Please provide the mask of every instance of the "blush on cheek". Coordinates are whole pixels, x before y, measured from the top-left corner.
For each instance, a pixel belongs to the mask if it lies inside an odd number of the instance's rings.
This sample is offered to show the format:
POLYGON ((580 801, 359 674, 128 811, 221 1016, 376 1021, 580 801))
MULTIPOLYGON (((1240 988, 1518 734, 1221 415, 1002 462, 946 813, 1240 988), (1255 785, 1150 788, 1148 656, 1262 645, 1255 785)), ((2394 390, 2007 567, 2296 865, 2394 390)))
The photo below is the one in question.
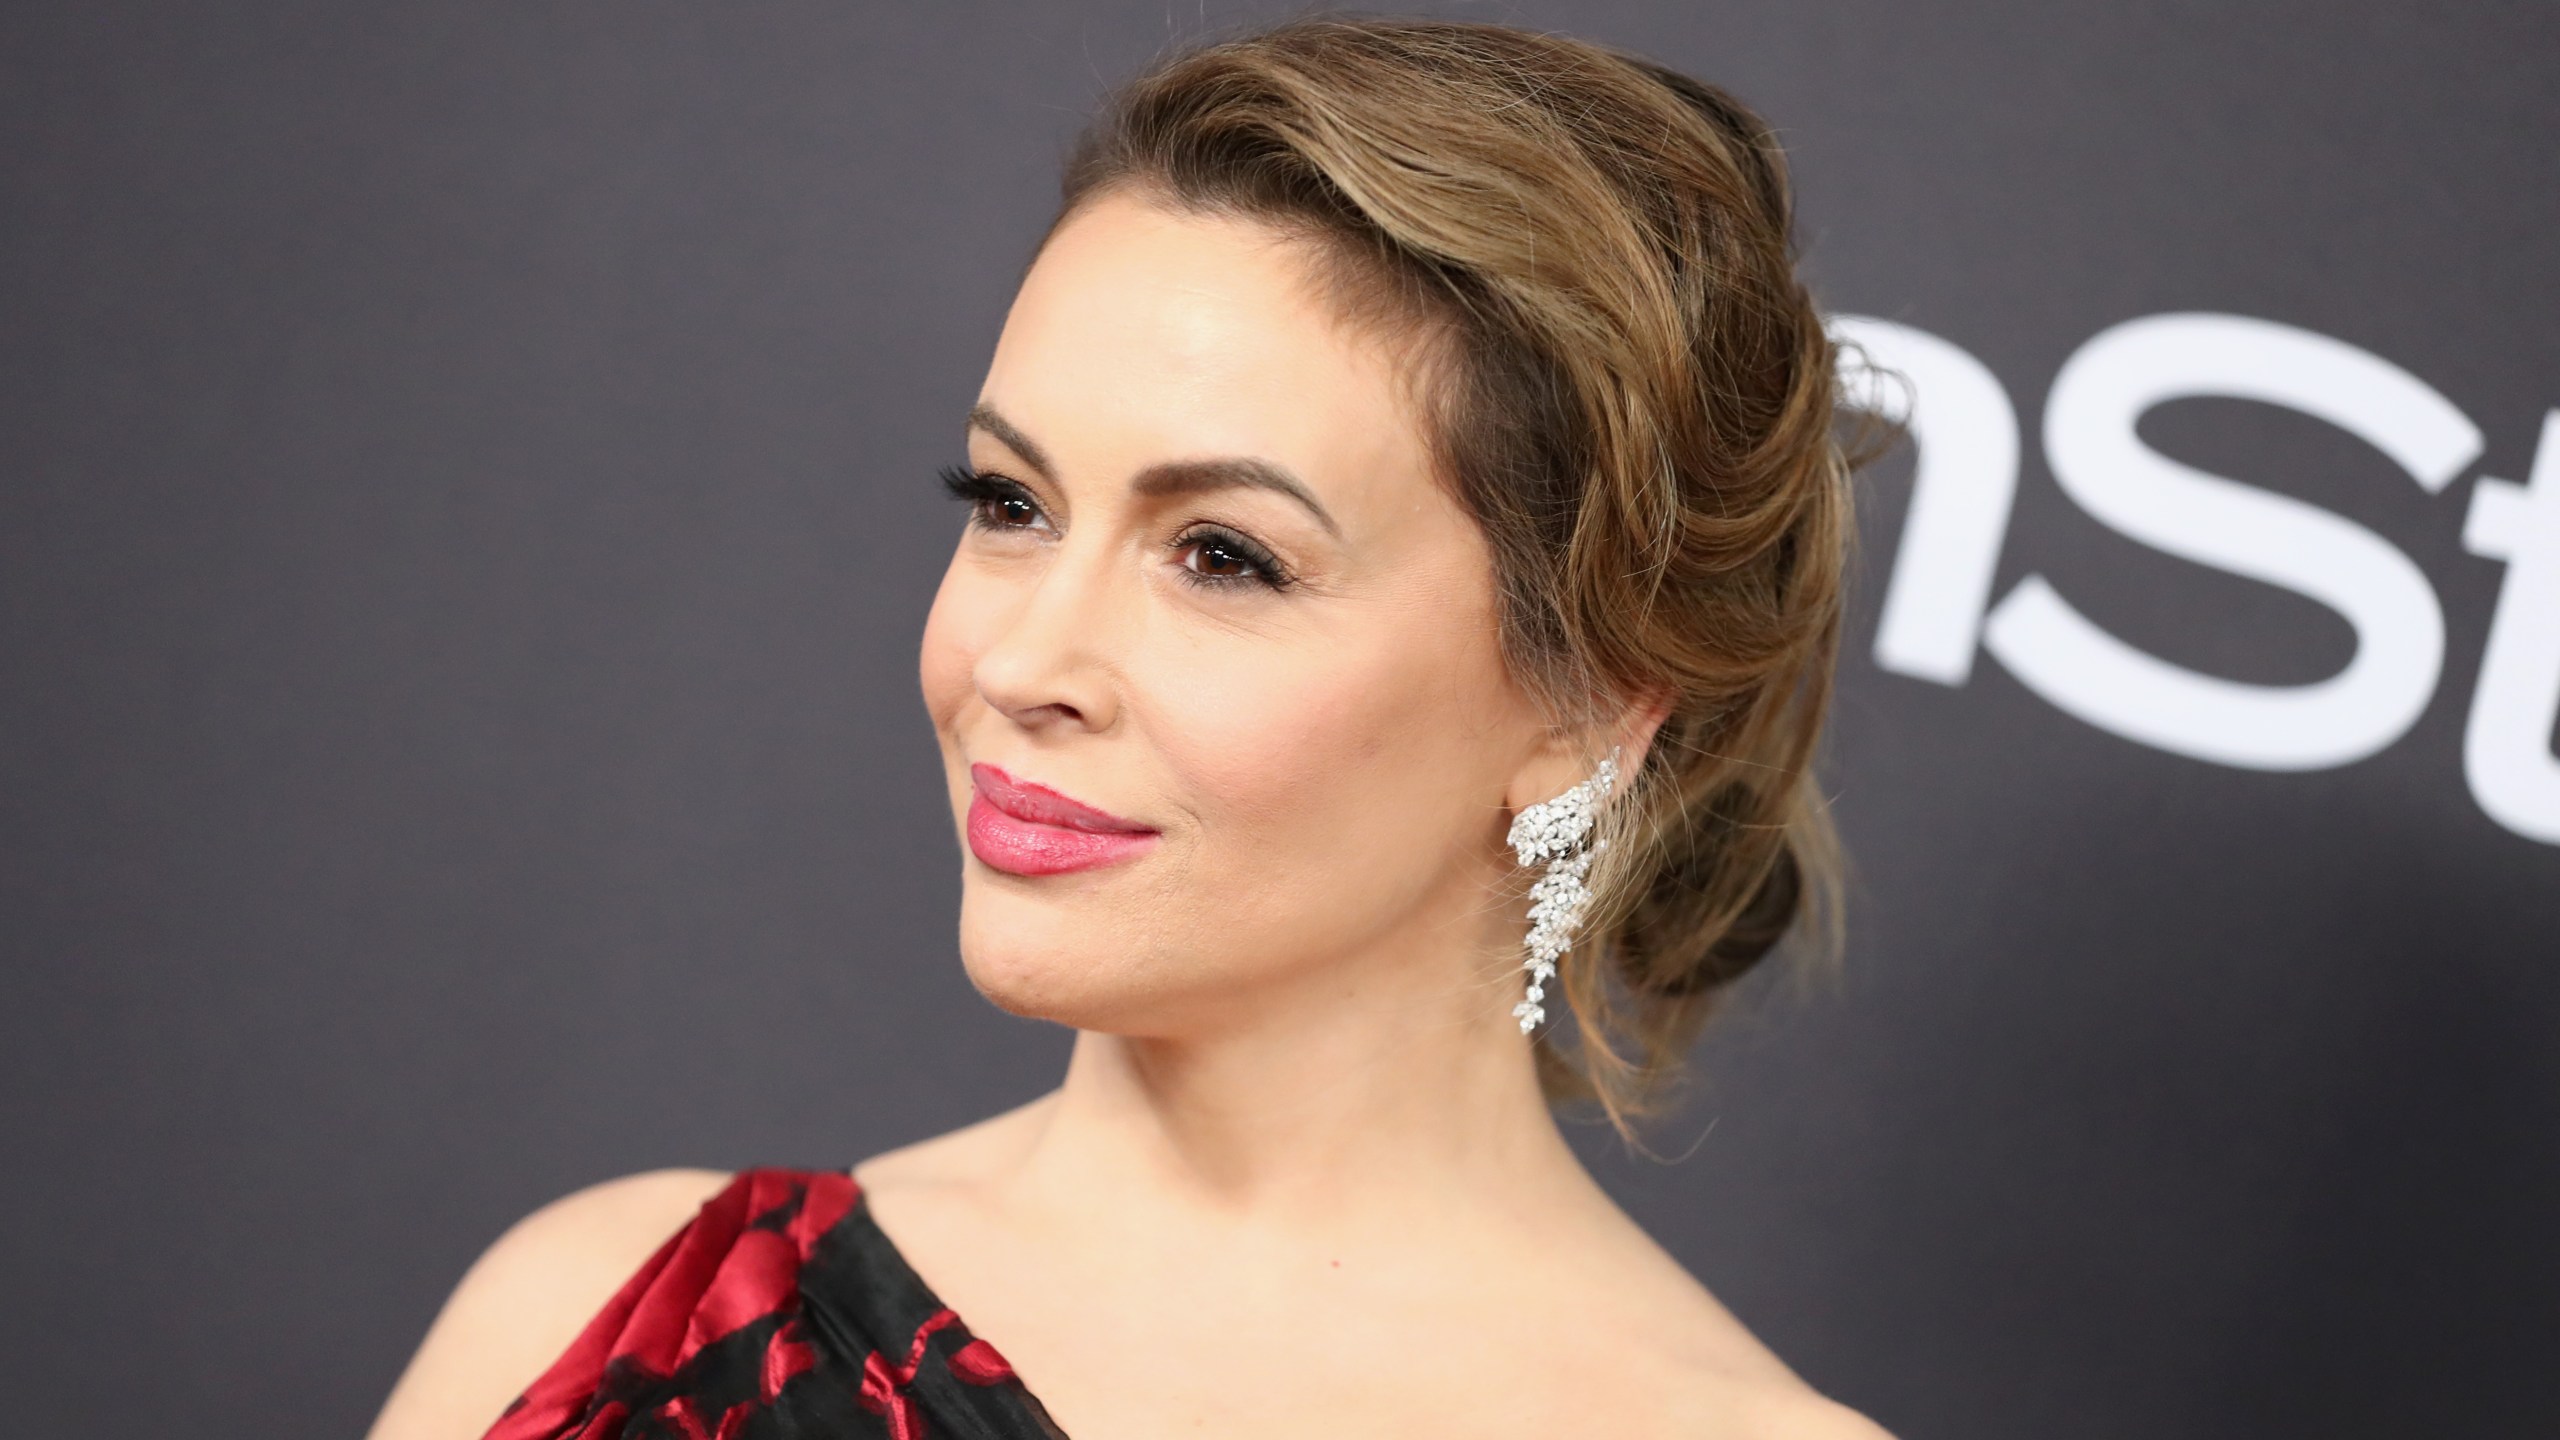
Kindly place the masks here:
POLYGON ((1136 676, 1157 722, 1150 727, 1184 789, 1232 820, 1282 824, 1314 810, 1367 813, 1390 807, 1417 785, 1456 793, 1483 787, 1519 724, 1518 701, 1504 675, 1491 604, 1473 595, 1489 584, 1457 574, 1412 603, 1382 608, 1375 624, 1328 626, 1321 640, 1262 645, 1201 643, 1155 658, 1136 676))
POLYGON ((1205 866, 1233 884, 1246 881, 1285 912, 1317 898, 1306 892, 1331 891, 1341 899, 1378 885, 1402 890, 1413 877, 1342 873, 1350 855, 1379 854, 1392 869, 1432 868, 1450 837, 1436 834, 1451 804, 1417 797, 1414 791, 1464 793, 1475 776, 1463 757, 1449 755, 1445 726, 1417 725, 1415 716, 1439 713, 1420 699, 1443 685, 1429 658, 1380 649, 1367 654, 1330 649, 1310 664, 1275 664, 1270 654, 1216 676, 1193 673, 1183 685, 1158 690, 1152 735, 1164 763, 1199 820, 1205 866))
POLYGON ((1327 788, 1345 783, 1346 741, 1362 727, 1364 700, 1339 664, 1288 663, 1296 657, 1248 652, 1214 656, 1202 650, 1186 655, 1160 679, 1152 672, 1134 677, 1150 697, 1151 737, 1173 779, 1211 826, 1246 832, 1285 827, 1312 805, 1321 805, 1327 788))

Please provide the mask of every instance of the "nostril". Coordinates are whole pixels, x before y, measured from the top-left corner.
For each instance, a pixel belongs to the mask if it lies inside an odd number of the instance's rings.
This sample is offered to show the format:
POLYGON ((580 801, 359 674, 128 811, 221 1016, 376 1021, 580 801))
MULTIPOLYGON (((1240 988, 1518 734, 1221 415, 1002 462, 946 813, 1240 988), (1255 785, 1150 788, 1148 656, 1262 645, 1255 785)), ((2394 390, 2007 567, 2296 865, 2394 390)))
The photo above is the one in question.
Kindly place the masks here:
POLYGON ((1094 707, 1092 698, 1081 693, 1088 685, 1074 673, 1050 670, 1034 675, 981 670, 976 688, 988 705, 1023 726, 1080 725, 1089 724, 1094 707))
POLYGON ((1008 597, 1012 605, 983 612, 988 623, 971 667, 972 684, 987 704, 1023 726, 1103 729, 1111 723, 1115 697, 1112 628, 1102 621, 1103 609, 1083 587, 1092 581, 1065 564, 1052 563, 1035 586, 1008 597))

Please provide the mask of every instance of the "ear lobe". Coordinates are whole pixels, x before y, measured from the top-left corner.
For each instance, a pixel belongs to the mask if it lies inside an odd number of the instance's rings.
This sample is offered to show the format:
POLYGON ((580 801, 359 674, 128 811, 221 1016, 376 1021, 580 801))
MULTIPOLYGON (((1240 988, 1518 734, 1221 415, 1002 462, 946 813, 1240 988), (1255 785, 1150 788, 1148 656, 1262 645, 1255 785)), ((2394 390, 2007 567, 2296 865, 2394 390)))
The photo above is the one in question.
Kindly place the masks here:
POLYGON ((1529 760, 1515 774, 1504 798, 1505 809, 1513 815, 1529 806, 1551 800, 1587 777, 1588 766, 1571 731, 1551 732, 1529 760))

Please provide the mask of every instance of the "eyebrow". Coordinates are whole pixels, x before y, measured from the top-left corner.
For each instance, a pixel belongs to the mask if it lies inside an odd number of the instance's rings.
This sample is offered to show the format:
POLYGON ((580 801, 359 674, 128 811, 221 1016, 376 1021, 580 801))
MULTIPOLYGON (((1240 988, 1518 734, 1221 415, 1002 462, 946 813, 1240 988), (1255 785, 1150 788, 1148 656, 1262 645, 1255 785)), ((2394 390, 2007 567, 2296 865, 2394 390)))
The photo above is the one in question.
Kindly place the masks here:
MULTIPOLYGON (((1162 462, 1144 469, 1131 484, 1139 495, 1154 497, 1236 488, 1262 489, 1282 494, 1300 503, 1331 536, 1342 537, 1339 525, 1304 483, 1280 466, 1250 456, 1162 462)), ((1015 453, 1042 478, 1056 484, 1055 470, 1044 450, 984 402, 974 405, 967 418, 968 427, 983 431, 1015 453)))
POLYGON ((1303 506, 1324 529, 1338 539, 1342 536, 1339 526, 1303 483, 1281 468, 1256 459, 1238 457, 1193 461, 1164 462, 1145 469, 1133 480, 1133 489, 1139 494, 1152 497, 1241 487, 1266 490, 1289 496, 1303 506))
POLYGON ((984 431, 1021 457, 1041 478, 1055 482, 1054 468, 1043 450, 986 403, 980 402, 972 406, 966 421, 967 428, 984 431))

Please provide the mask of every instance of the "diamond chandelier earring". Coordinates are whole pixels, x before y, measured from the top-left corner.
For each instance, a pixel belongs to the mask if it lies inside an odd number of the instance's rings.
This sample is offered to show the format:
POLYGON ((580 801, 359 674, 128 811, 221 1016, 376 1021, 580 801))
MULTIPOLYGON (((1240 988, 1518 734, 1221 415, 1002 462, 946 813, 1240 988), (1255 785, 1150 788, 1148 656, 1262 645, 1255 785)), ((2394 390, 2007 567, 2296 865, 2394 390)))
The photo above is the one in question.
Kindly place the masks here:
POLYGON ((1585 880, 1595 855, 1606 847, 1606 839, 1592 841, 1598 810, 1615 786, 1622 746, 1601 761, 1590 777, 1553 799, 1524 807, 1516 814, 1507 839, 1523 867, 1544 863, 1547 871, 1530 888, 1529 930, 1523 967, 1529 974, 1526 999, 1512 1010, 1525 1036, 1544 1020, 1543 993, 1545 983, 1555 975, 1558 961, 1569 950, 1592 895, 1585 880))

